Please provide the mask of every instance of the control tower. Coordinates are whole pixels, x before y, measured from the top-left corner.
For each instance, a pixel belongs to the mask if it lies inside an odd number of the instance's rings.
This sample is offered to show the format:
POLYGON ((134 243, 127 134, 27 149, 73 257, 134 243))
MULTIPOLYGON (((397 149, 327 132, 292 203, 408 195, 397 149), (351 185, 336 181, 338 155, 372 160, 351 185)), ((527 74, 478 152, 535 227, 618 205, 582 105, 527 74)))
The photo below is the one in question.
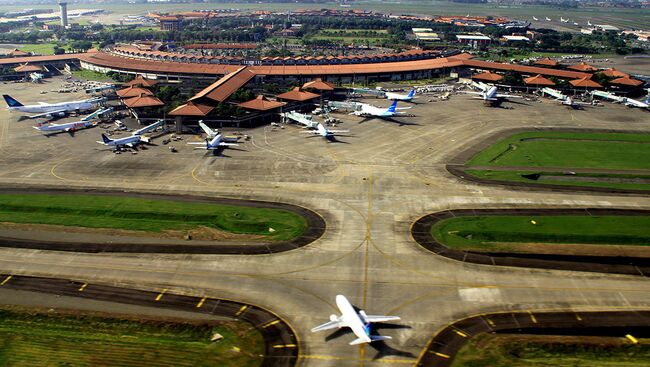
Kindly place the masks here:
POLYGON ((59 2, 58 4, 60 8, 61 27, 66 28, 67 28, 68 24, 67 6, 67 2, 59 2))

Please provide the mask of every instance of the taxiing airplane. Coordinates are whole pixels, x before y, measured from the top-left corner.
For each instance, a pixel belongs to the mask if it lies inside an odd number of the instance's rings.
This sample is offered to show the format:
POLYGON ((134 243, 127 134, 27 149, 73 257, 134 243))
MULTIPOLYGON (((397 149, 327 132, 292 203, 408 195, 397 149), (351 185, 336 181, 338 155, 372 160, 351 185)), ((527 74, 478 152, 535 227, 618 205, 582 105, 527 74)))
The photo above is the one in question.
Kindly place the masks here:
POLYGON ((104 113, 112 111, 112 108, 107 108, 103 109, 99 109, 92 113, 86 116, 82 120, 67 123, 59 124, 51 123, 53 124, 40 124, 33 127, 33 128, 42 132, 50 134, 60 132, 66 132, 73 133, 78 130, 93 127, 97 125, 97 121, 91 121, 96 117, 104 113))
POLYGON ((389 92, 385 92, 385 95, 386 99, 390 100, 399 101, 404 101, 408 102, 412 101, 415 97, 415 89, 412 89, 407 95, 389 92))
POLYGON ((73 111, 83 111, 92 109, 103 99, 96 98, 84 100, 64 102, 54 103, 49 103, 39 102, 39 104, 33 105, 24 105, 12 97, 5 94, 3 96, 8 106, 7 108, 11 111, 16 111, 28 113, 37 113, 37 115, 28 116, 29 118, 50 117, 62 117, 73 111))
POLYGON ((314 328, 310 331, 315 332, 345 327, 349 327, 358 338, 348 344, 355 345, 365 343, 370 343, 375 341, 392 339, 388 336, 371 335, 370 325, 374 322, 382 322, 397 321, 401 318, 397 316, 380 316, 368 315, 362 310, 357 312, 344 295, 336 295, 336 303, 342 315, 338 317, 333 314, 330 317, 330 321, 314 328))
MULTIPOLYGON (((377 107, 367 104, 360 104, 361 109, 353 112, 350 114, 353 115, 367 117, 373 117, 386 118, 393 117, 400 114, 400 112, 396 112, 397 108, 397 101, 393 101, 393 103, 387 108, 381 108, 377 107)), ((406 108, 400 108, 403 109, 407 109, 411 107, 406 108)))
POLYGON ((305 131, 302 133, 307 133, 317 135, 319 135, 328 140, 331 141, 335 140, 336 135, 339 134, 343 133, 347 133, 350 131, 348 130, 330 130, 328 129, 320 123, 318 123, 316 127, 316 130, 305 131))

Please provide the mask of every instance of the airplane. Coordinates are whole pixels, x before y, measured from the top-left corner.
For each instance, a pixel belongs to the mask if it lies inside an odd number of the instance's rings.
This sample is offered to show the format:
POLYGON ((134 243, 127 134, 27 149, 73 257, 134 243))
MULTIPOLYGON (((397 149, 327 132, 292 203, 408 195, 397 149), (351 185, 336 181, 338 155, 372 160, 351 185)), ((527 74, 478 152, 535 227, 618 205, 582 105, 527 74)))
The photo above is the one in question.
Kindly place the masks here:
POLYGON ((105 145, 114 147, 118 149, 124 146, 129 146, 127 147, 134 148, 137 144, 144 143, 149 143, 151 138, 141 135, 147 132, 155 129, 165 123, 162 119, 151 124, 133 132, 131 136, 116 139, 112 139, 108 138, 105 134, 101 134, 102 141, 97 141, 97 143, 105 145))
POLYGON ((207 135, 207 139, 212 139, 219 134, 218 130, 216 129, 213 130, 204 123, 203 124, 203 120, 199 120, 198 124, 206 134, 207 135))
POLYGON ((562 17, 560 17, 561 22, 566 23, 570 22, 569 21, 569 19, 565 19, 562 17))
POLYGON ((312 134, 319 135, 330 141, 334 141, 335 139, 336 134, 344 133, 348 133, 350 131, 348 130, 330 130, 328 129, 320 123, 318 123, 316 127, 316 130, 304 131, 304 133, 308 133, 312 134))
POLYGON ((368 315, 362 310, 357 312, 344 295, 336 295, 336 303, 342 315, 338 317, 334 314, 330 315, 330 321, 321 325, 315 327, 311 329, 312 333, 336 328, 349 327, 358 338, 349 343, 349 345, 356 345, 364 343, 370 343, 376 341, 392 339, 390 336, 370 335, 370 324, 374 322, 380 322, 397 321, 401 318, 397 316, 375 316, 368 315))
POLYGON ((550 21, 548 22, 552 21, 549 17, 545 17, 546 21, 550 21))
POLYGON ((579 24, 580 23, 574 22, 573 21, 573 25, 578 26, 579 24))
POLYGON ((93 127, 97 125, 97 122, 91 121, 99 115, 112 111, 112 108, 101 108, 86 116, 81 120, 67 123, 59 124, 41 124, 32 127, 35 129, 45 133, 49 133, 66 132, 73 133, 78 130, 93 127))
POLYGON ((205 143, 201 143, 191 142, 187 144, 194 145, 201 145, 206 144, 202 147, 195 147, 195 149, 215 150, 230 146, 238 146, 239 144, 232 143, 228 143, 223 141, 224 139, 222 134, 218 133, 211 139, 205 139, 205 143))
POLYGON ((585 106, 590 106, 593 104, 583 102, 575 101, 573 97, 567 96, 565 100, 562 101, 562 104, 574 109, 580 109, 585 106))
POLYGON ((385 92, 385 96, 388 100, 401 101, 405 101, 409 102, 416 98, 415 95, 415 89, 412 89, 407 95, 389 92, 385 92))
POLYGON ((588 19, 587 24, 588 26, 592 26, 592 25, 588 19))
POLYGON ((4 94, 3 97, 8 106, 7 108, 11 111, 16 111, 28 113, 37 113, 37 115, 28 116, 29 118, 50 117, 56 116, 61 117, 73 111, 90 110, 103 99, 95 98, 84 100, 54 103, 49 103, 39 102, 39 104, 33 105, 24 105, 9 95, 4 94))
MULTIPOLYGON (((401 113, 395 111, 398 109, 396 99, 387 109, 377 107, 364 103, 360 105, 362 109, 352 112, 351 115, 367 117, 373 117, 386 118, 393 117, 401 113)), ((411 107, 406 108, 400 108, 403 109, 407 109, 411 107)))
POLYGON ((486 84, 482 83, 481 84, 475 83, 475 86, 477 86, 483 91, 479 92, 466 91, 463 93, 474 94, 481 96, 479 97, 474 97, 478 99, 483 99, 484 101, 489 102, 493 105, 503 101, 504 100, 510 98, 522 98, 519 96, 505 94, 501 94, 497 93, 497 86, 490 86, 486 84))
POLYGON ((109 92, 113 91, 117 88, 116 87, 115 85, 105 85, 103 86, 99 86, 86 89, 85 92, 88 94, 93 93, 106 92, 104 91, 109 92))
POLYGON ((533 20, 538 21, 539 19, 534 16, 533 17, 532 16, 533 20))
POLYGON ((629 107, 648 108, 650 108, 650 96, 646 97, 643 101, 639 101, 634 99, 628 98, 625 99, 625 105, 629 107))
POLYGON ((44 74, 34 72, 29 74, 30 78, 32 83, 40 83, 44 77, 44 74))

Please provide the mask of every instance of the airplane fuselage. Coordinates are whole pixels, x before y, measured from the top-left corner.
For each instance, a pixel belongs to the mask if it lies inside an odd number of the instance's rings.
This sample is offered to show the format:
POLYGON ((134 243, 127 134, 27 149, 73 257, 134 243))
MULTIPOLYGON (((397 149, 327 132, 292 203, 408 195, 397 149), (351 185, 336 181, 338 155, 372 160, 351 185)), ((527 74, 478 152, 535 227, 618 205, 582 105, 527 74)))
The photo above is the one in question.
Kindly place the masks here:
POLYGON ((363 320, 361 315, 356 311, 344 295, 336 295, 336 303, 341 313, 342 317, 342 321, 347 324, 360 341, 361 339, 363 342, 370 343, 372 340, 369 335, 369 329, 366 324, 365 320, 363 320))
POLYGON ((61 124, 43 125, 38 126, 34 126, 34 128, 40 131, 45 132, 72 131, 93 127, 94 127, 95 123, 88 121, 85 122, 81 121, 76 121, 78 122, 73 122, 61 124))
POLYGON ((118 147, 127 145, 132 146, 139 143, 141 141, 141 137, 136 135, 137 136, 133 136, 117 139, 112 140, 108 142, 102 143, 105 145, 118 147))
POLYGON ((29 105, 10 107, 6 107, 11 111, 15 111, 27 113, 44 113, 60 111, 64 111, 87 110, 92 109, 94 105, 92 102, 84 101, 75 101, 71 102, 57 103, 52 104, 34 105, 29 105))

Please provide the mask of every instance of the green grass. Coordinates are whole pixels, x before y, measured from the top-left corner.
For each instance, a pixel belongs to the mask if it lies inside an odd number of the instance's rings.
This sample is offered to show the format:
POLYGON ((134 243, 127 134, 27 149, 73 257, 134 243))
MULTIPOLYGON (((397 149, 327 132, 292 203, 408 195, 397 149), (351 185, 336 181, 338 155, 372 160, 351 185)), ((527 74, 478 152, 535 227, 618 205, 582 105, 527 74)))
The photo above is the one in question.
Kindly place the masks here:
MULTIPOLYGON (((480 178, 498 181, 520 182, 529 184, 534 183, 549 185, 594 187, 627 190, 650 190, 650 183, 614 182, 593 181, 591 182, 587 181, 555 180, 551 177, 546 177, 545 179, 536 181, 522 177, 522 175, 540 173, 544 175, 562 176, 562 172, 554 172, 542 170, 540 171, 522 171, 518 170, 510 171, 501 171, 497 169, 483 170, 467 169, 464 173, 480 178)), ((624 179, 635 178, 650 179, 650 176, 642 175, 634 175, 596 174, 582 174, 578 173, 574 177, 593 177, 597 180, 600 177, 620 178, 624 179)))
MULTIPOLYGON (((20 50, 26 52, 31 52, 35 54, 48 55, 52 55, 54 52, 54 46, 56 46, 56 43, 40 43, 38 44, 16 44, 16 47, 20 50)), ((66 48, 65 46, 62 48, 66 48)))
POLYGON ((650 365, 650 345, 647 340, 641 339, 639 344, 625 343, 622 338, 599 338, 599 342, 577 342, 575 338, 570 338, 550 336, 540 337, 532 336, 483 334, 469 340, 460 350, 452 363, 452 367, 602 367, 644 367, 650 365), (607 343, 602 342, 607 339, 607 343))
POLYGON ((242 366, 260 366, 261 360, 260 355, 264 353, 264 343, 260 333, 244 322, 224 321, 195 324, 147 320, 134 320, 85 314, 64 314, 3 307, 0 311, 0 366, 30 366, 211 366, 237 367, 242 366), (209 342, 214 331, 220 333, 225 338, 217 342, 209 342), (234 351, 233 347, 241 348, 239 352, 234 351))
POLYGON ((430 228, 432 236, 439 242, 450 248, 480 251, 511 251, 513 246, 519 247, 531 243, 568 244, 634 245, 643 246, 650 246, 650 216, 590 216, 568 215, 549 216, 519 215, 505 215, 483 216, 460 216, 440 221, 430 228))
POLYGON ((209 227, 232 233, 265 235, 270 240, 289 240, 301 235, 307 227, 306 220, 301 216, 286 210, 164 200, 154 200, 124 197, 83 195, 20 195, 2 194, 0 198, 0 222, 29 223, 118 229, 153 232, 159 232, 167 230, 188 230, 203 226, 209 227), (270 233, 268 228, 273 228, 276 232, 270 233))
POLYGON ((527 132, 513 135, 496 143, 480 152, 466 163, 470 166, 484 166, 501 167, 505 166, 526 167, 556 167, 579 168, 626 169, 650 169, 650 134, 598 133, 533 132, 527 132))
POLYGON ((72 75, 77 78, 81 79, 97 81, 106 82, 113 82, 113 79, 105 74, 90 70, 83 69, 77 70, 72 72, 72 75))

